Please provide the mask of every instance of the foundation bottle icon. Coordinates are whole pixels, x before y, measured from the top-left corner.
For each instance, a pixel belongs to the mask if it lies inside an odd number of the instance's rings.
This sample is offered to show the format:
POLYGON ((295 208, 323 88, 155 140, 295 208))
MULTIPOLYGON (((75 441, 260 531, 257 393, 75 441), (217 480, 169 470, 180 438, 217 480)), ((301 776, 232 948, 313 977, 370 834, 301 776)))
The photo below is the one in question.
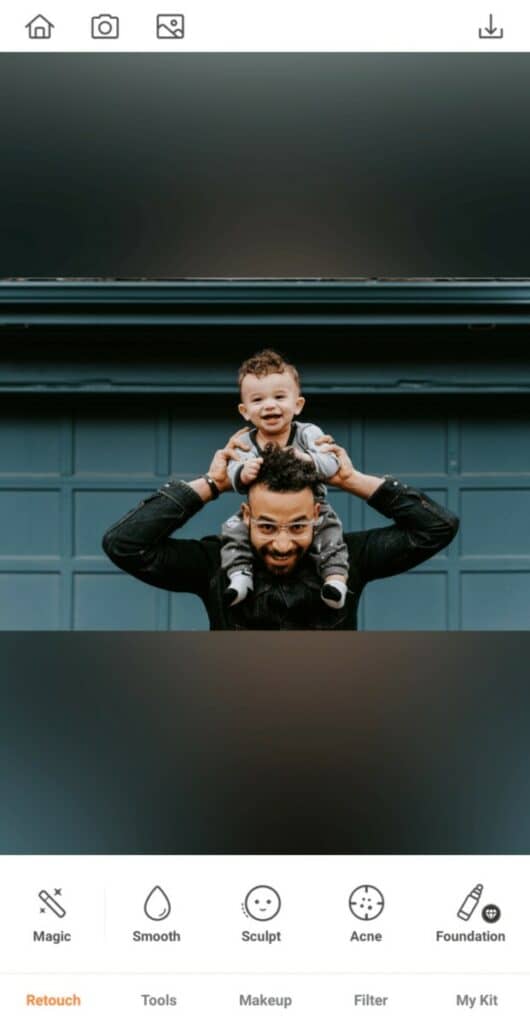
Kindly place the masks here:
POLYGON ((471 918, 477 907, 483 892, 483 884, 478 884, 467 894, 460 907, 457 913, 458 918, 466 922, 471 918))

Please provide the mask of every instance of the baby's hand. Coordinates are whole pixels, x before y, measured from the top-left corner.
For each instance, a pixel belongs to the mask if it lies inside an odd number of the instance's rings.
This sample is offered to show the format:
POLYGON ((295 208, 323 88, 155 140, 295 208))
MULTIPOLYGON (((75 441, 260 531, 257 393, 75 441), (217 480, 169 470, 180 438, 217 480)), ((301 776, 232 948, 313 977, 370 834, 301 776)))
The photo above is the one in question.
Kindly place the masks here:
POLYGON ((261 467, 263 460, 261 457, 255 457, 245 461, 240 476, 240 482, 247 486, 255 480, 261 467))

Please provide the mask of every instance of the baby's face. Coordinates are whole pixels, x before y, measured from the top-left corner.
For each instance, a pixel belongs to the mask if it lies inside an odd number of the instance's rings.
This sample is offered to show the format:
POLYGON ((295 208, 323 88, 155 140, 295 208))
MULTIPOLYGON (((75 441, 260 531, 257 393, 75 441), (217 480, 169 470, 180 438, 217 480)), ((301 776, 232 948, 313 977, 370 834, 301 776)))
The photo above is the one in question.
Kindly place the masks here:
POLYGON ((282 373, 273 373, 260 377, 250 374, 245 375, 241 384, 241 401, 239 408, 241 415, 258 429, 261 434, 268 437, 272 440, 290 426, 293 418, 301 412, 305 400, 300 394, 296 383, 289 370, 282 373))

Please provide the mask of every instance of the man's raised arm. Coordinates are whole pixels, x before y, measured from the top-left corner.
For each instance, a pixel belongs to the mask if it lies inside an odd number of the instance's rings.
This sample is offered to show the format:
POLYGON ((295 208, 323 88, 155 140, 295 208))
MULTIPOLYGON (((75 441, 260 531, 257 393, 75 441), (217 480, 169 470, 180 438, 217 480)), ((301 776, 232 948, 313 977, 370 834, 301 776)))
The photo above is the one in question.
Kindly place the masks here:
POLYGON ((369 530, 351 535, 354 556, 363 581, 394 575, 412 568, 436 554, 451 542, 457 533, 459 522, 458 517, 425 494, 391 477, 377 477, 361 473, 354 468, 346 452, 329 437, 321 441, 325 450, 333 451, 339 462, 338 473, 328 482, 354 495, 367 500, 368 504, 386 517, 394 520, 393 526, 369 530))
POLYGON ((216 452, 207 473, 190 482, 171 479, 157 491, 145 499, 106 531, 102 543, 105 553, 120 569, 148 583, 166 589, 197 594, 202 597, 206 592, 212 568, 207 547, 201 541, 172 539, 171 535, 180 528, 207 503, 231 488, 227 467, 229 460, 237 457, 239 432, 230 439, 225 448, 216 452))

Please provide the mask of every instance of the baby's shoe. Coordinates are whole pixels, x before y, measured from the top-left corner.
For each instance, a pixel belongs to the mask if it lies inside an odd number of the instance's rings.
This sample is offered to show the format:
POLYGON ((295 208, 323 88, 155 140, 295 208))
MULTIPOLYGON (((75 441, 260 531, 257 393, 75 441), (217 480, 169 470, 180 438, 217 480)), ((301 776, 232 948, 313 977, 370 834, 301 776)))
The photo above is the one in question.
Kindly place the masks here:
POLYGON ((251 573, 243 571, 236 571, 229 577, 230 585, 225 591, 224 597, 226 601, 230 606, 234 606, 245 600, 249 592, 253 590, 253 578, 251 573))
POLYGON ((321 591, 321 597, 325 604, 334 609, 340 609, 344 607, 347 593, 347 586, 345 582, 341 580, 333 579, 324 582, 321 591))

